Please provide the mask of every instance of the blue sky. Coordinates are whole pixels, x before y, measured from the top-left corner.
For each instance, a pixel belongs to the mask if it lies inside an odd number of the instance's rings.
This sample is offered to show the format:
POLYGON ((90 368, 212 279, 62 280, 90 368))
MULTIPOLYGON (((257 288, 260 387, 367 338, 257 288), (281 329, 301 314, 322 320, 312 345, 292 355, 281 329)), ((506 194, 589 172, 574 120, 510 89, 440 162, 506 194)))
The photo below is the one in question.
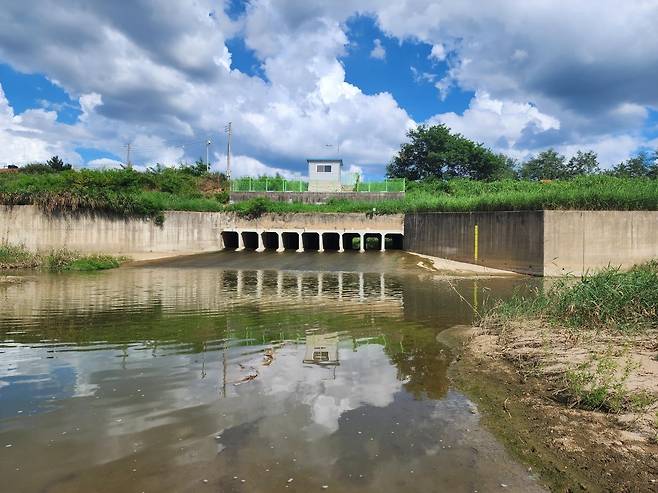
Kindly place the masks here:
POLYGON ((117 167, 130 141, 134 164, 144 166, 158 162, 171 165, 205 156, 205 140, 211 138, 210 157, 214 168, 222 170, 225 160, 225 123, 234 122, 234 171, 243 175, 279 172, 292 177, 305 173, 305 157, 335 154, 326 144, 339 142, 346 169, 379 179, 410 128, 418 124, 445 123, 454 130, 520 160, 551 146, 568 155, 579 149, 596 151, 605 168, 641 150, 658 148, 658 60, 657 9, 648 2, 587 1, 559 6, 504 0, 495 6, 470 0, 458 3, 436 0, 389 2, 363 0, 291 2, 287 0, 175 0, 164 6, 155 0, 138 0, 129 9, 99 0, 87 2, 84 9, 74 0, 62 0, 52 15, 41 15, 50 8, 47 0, 37 0, 29 11, 19 1, 8 0, 2 12, 5 27, 0 34, 0 164, 41 161, 56 153, 78 167, 117 167), (579 28, 596 16, 599 36, 579 28))

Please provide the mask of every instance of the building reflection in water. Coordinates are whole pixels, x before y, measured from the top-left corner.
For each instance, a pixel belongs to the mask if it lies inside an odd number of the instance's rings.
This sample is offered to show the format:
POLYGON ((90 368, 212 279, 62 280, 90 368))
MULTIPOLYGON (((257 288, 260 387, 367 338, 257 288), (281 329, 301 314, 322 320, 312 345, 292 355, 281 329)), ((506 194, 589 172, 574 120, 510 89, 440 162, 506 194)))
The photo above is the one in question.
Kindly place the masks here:
POLYGON ((305 353, 303 361, 306 364, 314 364, 326 366, 339 366, 338 344, 339 340, 337 331, 332 333, 320 334, 307 333, 305 340, 305 353))

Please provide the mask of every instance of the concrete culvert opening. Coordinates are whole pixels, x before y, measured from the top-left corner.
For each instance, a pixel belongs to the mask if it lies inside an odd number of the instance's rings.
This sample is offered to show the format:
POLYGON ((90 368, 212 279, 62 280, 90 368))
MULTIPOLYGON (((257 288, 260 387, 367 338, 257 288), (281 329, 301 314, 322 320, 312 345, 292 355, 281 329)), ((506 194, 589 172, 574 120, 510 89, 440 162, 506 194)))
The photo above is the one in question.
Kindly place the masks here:
POLYGON ((359 250, 359 235, 355 233, 343 233, 343 246, 345 250, 359 250))
POLYGON ((340 237, 339 233, 328 232, 330 233, 323 233, 323 248, 326 250, 332 250, 337 251, 339 248, 339 241, 340 237))
POLYGON ((403 242, 404 236, 401 234, 386 234, 386 238, 385 249, 396 249, 403 250, 403 242))
POLYGON ((265 232, 263 235, 263 241, 265 249, 270 249, 275 250, 279 248, 279 237, 278 233, 274 232, 265 232))
POLYGON ((225 231, 221 233, 222 241, 225 249, 237 249, 239 244, 238 237, 238 233, 230 231, 225 231))
POLYGON ((303 233, 302 236, 303 246, 305 250, 319 250, 319 233, 303 233))
POLYGON ((242 232, 242 236, 245 248, 254 250, 258 248, 258 233, 254 232, 242 232))
POLYGON ((367 250, 377 250, 381 249, 381 234, 373 233, 368 233, 364 235, 364 240, 365 246, 363 247, 367 250))
POLYGON ((295 250, 299 249, 299 234, 295 232, 295 233, 282 233, 283 241, 283 245, 286 250, 295 250))

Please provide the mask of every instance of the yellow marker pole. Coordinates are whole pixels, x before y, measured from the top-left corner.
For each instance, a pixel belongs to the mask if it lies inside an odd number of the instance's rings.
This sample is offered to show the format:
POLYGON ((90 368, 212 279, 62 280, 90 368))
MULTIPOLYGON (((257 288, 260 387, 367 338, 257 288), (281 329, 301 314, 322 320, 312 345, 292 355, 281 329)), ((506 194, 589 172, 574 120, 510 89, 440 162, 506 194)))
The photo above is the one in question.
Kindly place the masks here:
POLYGON ((474 229, 474 260, 476 264, 478 262, 479 246, 479 229, 477 224, 475 224, 474 229))

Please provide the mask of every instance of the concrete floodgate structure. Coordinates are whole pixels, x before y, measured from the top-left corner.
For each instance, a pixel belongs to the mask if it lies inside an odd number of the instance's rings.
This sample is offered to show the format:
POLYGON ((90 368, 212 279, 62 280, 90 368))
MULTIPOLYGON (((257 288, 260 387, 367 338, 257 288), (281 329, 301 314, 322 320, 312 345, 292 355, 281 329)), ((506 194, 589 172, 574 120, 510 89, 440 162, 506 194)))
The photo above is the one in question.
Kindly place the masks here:
POLYGON ((102 253, 129 256, 136 260, 210 252, 226 249, 236 250, 317 252, 397 248, 426 255, 520 273, 540 276, 579 275, 611 265, 625 269, 658 257, 658 211, 514 211, 380 215, 361 213, 313 213, 265 214, 256 218, 240 217, 234 213, 168 211, 163 225, 159 225, 149 218, 114 216, 89 212, 45 213, 35 206, 27 206, 0 207, 0 243, 22 245, 33 251, 66 248, 84 253, 102 253))
POLYGON ((255 219, 233 218, 232 225, 224 228, 221 232, 221 249, 232 249, 239 251, 247 249, 259 252, 270 250, 280 252, 291 250, 301 253, 307 251, 324 252, 328 250, 340 252, 347 250, 358 249, 361 253, 366 250, 369 238, 376 238, 377 249, 385 252, 387 243, 390 248, 403 249, 404 215, 387 215, 377 216, 360 213, 350 214, 327 213, 323 214, 300 213, 298 214, 265 214, 255 219))
POLYGON ((345 250, 357 249, 361 252, 365 252, 368 238, 375 238, 377 242, 377 248, 384 253, 388 240, 390 248, 402 249, 403 234, 396 232, 349 231, 345 230, 339 231, 331 231, 311 232, 299 230, 254 231, 244 230, 222 230, 222 245, 220 249, 234 249, 240 251, 247 249, 251 249, 261 253, 267 249, 282 252, 289 250, 294 250, 299 253, 307 251, 315 251, 322 253, 328 250, 334 250, 342 254, 345 250), (357 247, 353 246, 357 238, 357 247))
POLYGON ((144 259, 209 252, 226 249, 263 251, 269 249, 281 252, 286 250, 322 252, 332 250, 340 252, 355 249, 363 251, 367 248, 371 237, 376 238, 376 248, 383 251, 388 247, 401 249, 403 245, 404 215, 386 215, 318 213, 267 214, 251 219, 241 217, 234 213, 167 211, 163 225, 157 225, 150 218, 112 216, 105 214, 85 212, 61 213, 45 213, 35 206, 27 205, 10 207, 0 206, 0 244, 6 243, 24 246, 31 251, 65 248, 86 253, 124 254, 135 259, 144 259))

